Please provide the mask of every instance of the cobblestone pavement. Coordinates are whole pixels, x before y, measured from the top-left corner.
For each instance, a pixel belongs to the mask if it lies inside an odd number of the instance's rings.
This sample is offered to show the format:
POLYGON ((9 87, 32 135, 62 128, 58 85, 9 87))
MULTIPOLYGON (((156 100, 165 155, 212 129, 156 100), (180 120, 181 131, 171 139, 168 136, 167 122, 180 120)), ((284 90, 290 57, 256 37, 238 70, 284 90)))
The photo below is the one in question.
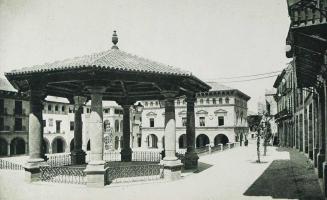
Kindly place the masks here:
POLYGON ((262 163, 256 163, 256 150, 255 143, 252 141, 248 147, 239 147, 223 152, 219 152, 209 155, 201 156, 200 161, 200 173, 184 173, 182 179, 172 182, 159 182, 110 185, 103 188, 87 188, 84 186, 76 185, 45 183, 40 183, 26 184, 23 180, 24 173, 4 170, 0 170, 0 200, 27 199, 31 199, 35 200, 40 199, 54 200, 61 199, 78 200, 103 198, 124 200, 151 199, 159 200, 164 199, 174 200, 185 199, 189 200, 210 199, 228 200, 245 199, 306 199, 320 199, 321 195, 316 177, 313 173, 313 169, 309 170, 300 170, 307 165, 306 158, 296 151, 269 147, 267 156, 262 157, 262 163), (290 173, 290 169, 299 169, 290 173), (301 185, 309 180, 308 185, 301 185), (289 187, 282 187, 286 185, 289 187))

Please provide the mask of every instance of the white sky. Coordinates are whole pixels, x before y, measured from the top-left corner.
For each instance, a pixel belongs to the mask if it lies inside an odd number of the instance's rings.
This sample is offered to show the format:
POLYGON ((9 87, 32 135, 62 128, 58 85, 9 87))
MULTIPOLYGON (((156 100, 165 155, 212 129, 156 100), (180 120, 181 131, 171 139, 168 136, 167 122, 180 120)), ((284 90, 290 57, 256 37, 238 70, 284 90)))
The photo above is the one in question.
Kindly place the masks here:
MULTIPOLYGON (((270 0, 170 0, 150 0, 102 1, 32 0, 0 0, 0 70, 1 74, 10 70, 62 59, 94 53, 111 48, 111 38, 113 30, 117 30, 119 39, 118 47, 124 51, 190 71, 198 77, 204 80, 269 72, 283 69, 288 61, 285 56, 285 41, 289 25, 286 1, 270 0)), ((272 87, 275 78, 239 83, 226 83, 224 84, 241 90, 252 98, 249 103, 249 110, 256 111, 258 99, 263 99, 265 89, 272 87)))

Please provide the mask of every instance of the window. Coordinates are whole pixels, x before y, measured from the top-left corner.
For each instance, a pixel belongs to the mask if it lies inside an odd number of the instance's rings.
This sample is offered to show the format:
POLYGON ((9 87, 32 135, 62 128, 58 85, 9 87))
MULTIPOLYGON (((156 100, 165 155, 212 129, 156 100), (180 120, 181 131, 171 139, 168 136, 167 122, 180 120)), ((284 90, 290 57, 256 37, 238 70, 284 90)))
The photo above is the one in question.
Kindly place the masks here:
POLYGON ((157 107, 159 105, 158 101, 156 101, 155 104, 157 107))
POLYGON ((145 102, 145 106, 148 106, 148 102, 145 102))
POLYGON ((208 97, 206 100, 206 104, 209 104, 210 103, 210 99, 208 97))
POLYGON ((229 99, 230 101, 229 97, 226 97, 225 100, 226 104, 229 104, 229 99))
POLYGON ((15 127, 14 127, 16 131, 22 131, 22 118, 15 118, 15 127))
POLYGON ((56 133, 60 133, 61 131, 61 121, 60 120, 56 120, 56 133))
POLYGON ((22 101, 15 101, 15 114, 22 114, 22 101))
POLYGON ((203 99, 200 99, 200 104, 203 104, 203 99))
POLYGON ((150 119, 150 127, 154 127, 154 118, 150 118, 149 121, 150 119))
POLYGON ((90 113, 90 108, 87 108, 87 113, 90 113))
POLYGON ((73 131, 74 129, 74 121, 70 121, 70 131, 73 131))
POLYGON ((65 106, 63 104, 61 111, 62 109, 62 112, 65 112, 65 106))
POLYGON ((186 126, 187 120, 187 118, 186 117, 182 117, 182 126, 186 126))
POLYGON ((152 107, 153 106, 153 102, 150 102, 150 106, 152 107))
POLYGON ((109 113, 110 111, 110 109, 108 108, 106 109, 104 109, 104 113, 109 113))
POLYGON ((119 132, 119 120, 115 120, 115 132, 119 132))
POLYGON ((200 126, 205 126, 205 117, 200 117, 199 120, 200 126))
POLYGON ((46 127, 46 120, 43 120, 43 127, 46 127))
POLYGON ((180 105, 180 100, 177 100, 177 105, 180 105))
POLYGON ((222 104, 222 98, 219 98, 218 102, 219 100, 219 104, 222 104))
POLYGON ((3 114, 4 114, 4 99, 0 99, 0 113, 3 114))
POLYGON ((224 124, 224 117, 223 116, 219 116, 218 119, 218 126, 223 126, 224 124))
POLYGON ((69 113, 73 113, 73 108, 71 107, 69 107, 69 113))
POLYGON ((183 101, 183 105, 185 105, 186 101, 185 103, 185 98, 183 101))
POLYGON ((55 105, 55 111, 58 111, 59 108, 58 105, 55 105))
POLYGON ((213 104, 216 104, 216 99, 214 97, 212 100, 213 104))
POLYGON ((4 118, 1 117, 0 120, 0 131, 3 131, 4 129, 4 118))
POLYGON ((114 113, 119 115, 123 114, 123 110, 117 109, 116 110, 115 108, 114 113))

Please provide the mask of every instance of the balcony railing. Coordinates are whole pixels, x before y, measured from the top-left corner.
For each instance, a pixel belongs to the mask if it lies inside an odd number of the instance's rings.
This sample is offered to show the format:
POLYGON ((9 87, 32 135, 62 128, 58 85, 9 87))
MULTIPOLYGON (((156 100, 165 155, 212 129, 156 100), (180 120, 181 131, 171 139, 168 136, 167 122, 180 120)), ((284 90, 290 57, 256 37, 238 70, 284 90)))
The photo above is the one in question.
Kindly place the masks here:
POLYGON ((302 0, 297 3, 290 6, 289 9, 289 13, 293 27, 306 26, 318 24, 322 23, 326 23, 327 5, 327 0, 312 0, 310 1, 306 0, 302 0))

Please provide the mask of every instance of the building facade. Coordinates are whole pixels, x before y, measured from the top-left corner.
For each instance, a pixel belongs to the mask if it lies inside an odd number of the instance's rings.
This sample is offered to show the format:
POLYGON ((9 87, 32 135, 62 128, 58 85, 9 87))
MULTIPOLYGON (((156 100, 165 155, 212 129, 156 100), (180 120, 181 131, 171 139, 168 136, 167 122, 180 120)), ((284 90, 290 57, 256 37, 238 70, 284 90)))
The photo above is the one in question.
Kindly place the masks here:
MULTIPOLYGON (((323 191, 326 197, 327 190, 326 133, 327 115, 326 117, 327 109, 327 93, 326 89, 327 71, 327 25, 326 14, 327 0, 310 0, 306 1, 302 0, 288 0, 287 3, 290 20, 290 25, 286 41, 286 56, 292 59, 291 65, 293 69, 291 70, 293 75, 292 83, 293 87, 293 109, 288 121, 293 123, 286 127, 287 131, 281 132, 280 135, 283 139, 281 145, 293 147, 303 152, 313 161, 314 165, 317 169, 318 177, 322 178, 323 186, 323 191)), ((280 99, 279 107, 286 104, 280 99)), ((283 112, 279 116, 290 114, 283 112)))
MULTIPOLYGON (((247 118, 247 101, 251 98, 239 90, 233 89, 213 82, 208 84, 213 88, 208 92, 200 93, 196 94, 195 109, 196 147, 201 148, 209 144, 212 146, 216 146, 221 143, 224 144, 231 142, 244 141, 248 133, 247 118)), ((149 148, 164 148, 165 143, 164 140, 164 118, 165 114, 164 109, 159 101, 143 101, 144 109, 142 115, 142 144, 141 146, 149 148)), ((176 146, 180 149, 186 148, 186 103, 185 98, 180 98, 175 100, 176 135, 176 146)))

